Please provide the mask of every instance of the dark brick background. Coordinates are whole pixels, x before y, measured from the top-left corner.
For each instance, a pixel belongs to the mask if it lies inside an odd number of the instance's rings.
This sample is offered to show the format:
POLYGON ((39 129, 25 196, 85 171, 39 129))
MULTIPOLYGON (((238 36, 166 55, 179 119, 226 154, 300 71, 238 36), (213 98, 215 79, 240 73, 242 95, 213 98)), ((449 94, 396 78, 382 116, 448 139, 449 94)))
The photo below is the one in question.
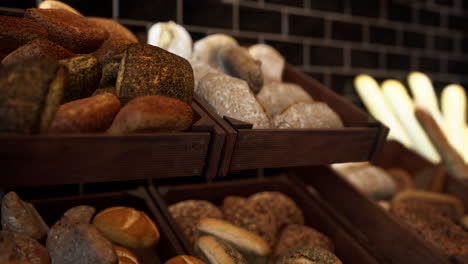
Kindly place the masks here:
MULTIPOLYGON (((216 32, 231 34, 243 44, 248 45, 259 42, 273 45, 286 57, 288 61, 331 88, 358 103, 352 84, 353 77, 360 73, 369 73, 379 80, 390 78, 405 80, 408 71, 417 70, 425 72, 433 78, 438 93, 449 82, 459 82, 468 88, 468 39, 465 34, 465 13, 468 9, 468 0, 272 0, 64 0, 84 14, 91 16, 113 17, 131 29, 144 41, 148 27, 154 22, 173 20, 185 26, 196 40, 216 32)), ((9 15, 21 15, 24 9, 35 6, 36 0, 0 0, 0 14, 9 15)))

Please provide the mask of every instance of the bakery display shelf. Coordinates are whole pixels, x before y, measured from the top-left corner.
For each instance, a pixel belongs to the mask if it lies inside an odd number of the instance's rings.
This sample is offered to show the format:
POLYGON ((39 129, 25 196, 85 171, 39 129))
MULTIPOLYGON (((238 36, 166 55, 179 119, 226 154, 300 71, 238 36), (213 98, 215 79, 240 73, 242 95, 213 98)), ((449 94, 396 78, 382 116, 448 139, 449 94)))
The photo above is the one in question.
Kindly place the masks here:
POLYGON ((447 264, 452 263, 441 250, 423 239, 413 230, 408 226, 399 223, 395 217, 383 209, 376 201, 362 193, 344 179, 325 166, 307 167, 295 168, 290 171, 290 176, 297 177, 302 184, 312 186, 317 193, 317 199, 321 200, 342 216, 345 217, 345 221, 350 223, 353 228, 348 230, 356 239, 366 246, 367 249, 377 255, 381 263, 406 263, 447 264), (309 176, 314 174, 314 178, 309 176))
POLYGON ((160 207, 161 211, 182 243, 186 251, 192 254, 194 253, 193 247, 178 226, 168 211, 168 206, 181 201, 191 199, 207 200, 216 205, 221 205, 224 198, 229 195, 243 196, 245 197, 261 191, 276 191, 285 194, 294 200, 303 211, 305 218, 305 224, 314 228, 327 235, 335 244, 335 253, 344 263, 353 264, 378 263, 375 258, 371 255, 349 234, 328 214, 318 205, 318 201, 308 193, 305 189, 291 181, 286 176, 276 176, 274 177, 259 179, 250 179, 200 184, 192 184, 190 185, 149 187, 150 193, 160 207))
POLYGON ((414 179, 417 188, 439 192, 443 192, 454 196, 462 200, 466 208, 468 208, 468 181, 464 181, 454 177, 447 173, 443 165, 437 165, 428 161, 416 153, 410 150, 398 142, 394 141, 387 141, 384 145, 381 151, 373 163, 386 169, 391 168, 401 168, 409 172, 409 173, 414 179))
POLYGON ((115 135, 105 133, 95 134, 53 134, 31 135, 0 135, 0 166, 2 170, 0 181, 0 186, 27 186, 69 184, 96 182, 119 181, 152 178, 164 178, 188 176, 213 175, 216 171, 224 141, 224 132, 197 104, 192 103, 196 119, 190 131, 167 133, 142 133, 115 135), (212 139, 212 134, 217 134, 216 140, 212 139))
POLYGON ((182 246, 177 239, 157 207, 153 202, 145 188, 141 187, 136 189, 120 192, 97 194, 60 198, 37 200, 30 201, 35 207, 49 226, 53 225, 63 214, 67 210, 75 206, 83 205, 87 205, 95 207, 97 213, 98 212, 109 207, 120 206, 125 206, 134 208, 137 210, 145 212, 157 225, 160 233, 160 240, 157 246, 153 248, 141 249, 134 249, 130 250, 137 256, 141 264, 157 264, 162 263, 175 256, 180 255, 185 253, 182 246))
POLYGON ((231 172, 259 168, 271 168, 326 164, 343 162, 372 160, 379 151, 389 130, 363 111, 329 89, 302 73, 291 65, 286 65, 283 75, 283 80, 301 85, 315 100, 327 103, 343 120, 345 127, 341 129, 250 129, 253 125, 227 117, 220 117, 208 103, 201 98, 197 97, 195 99, 198 104, 209 113, 212 118, 226 130, 226 138, 218 173, 219 176, 226 176, 231 172))

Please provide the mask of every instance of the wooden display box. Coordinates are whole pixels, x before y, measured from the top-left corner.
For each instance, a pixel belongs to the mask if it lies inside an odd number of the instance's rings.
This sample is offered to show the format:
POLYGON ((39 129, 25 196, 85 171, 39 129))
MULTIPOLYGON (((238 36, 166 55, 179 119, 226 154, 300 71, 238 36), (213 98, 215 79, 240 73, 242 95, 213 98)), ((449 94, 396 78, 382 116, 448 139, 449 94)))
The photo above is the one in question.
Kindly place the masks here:
POLYGON ((141 133, 118 135, 111 135, 106 133, 92 134, 34 135, 0 135, 0 166, 2 170, 0 181, 0 186, 26 186, 64 184, 73 184, 87 182, 119 181, 152 178, 163 178, 187 176, 212 175, 216 174, 218 164, 224 140, 225 131, 216 124, 196 103, 192 104, 196 118, 194 125, 189 131, 169 133, 141 133), (212 135, 216 133, 216 141, 212 135))
POLYGON ((385 210, 375 201, 358 190, 344 179, 329 168, 325 166, 317 166, 315 167, 308 167, 296 168, 291 171, 291 175, 295 175, 304 184, 312 186, 317 193, 319 198, 341 216, 345 217, 340 221, 348 226, 348 230, 356 238, 365 245, 367 249, 377 255, 380 263, 387 263, 412 264, 416 263, 435 264, 447 264, 451 263, 446 255, 438 248, 421 238, 416 232, 407 225, 399 223, 395 217, 385 210))
POLYGON ((160 232, 160 240, 158 244, 155 248, 139 249, 132 249, 132 251, 138 258, 141 264, 161 264, 173 257, 178 255, 185 254, 183 248, 174 234, 157 208, 154 204, 147 191, 143 187, 125 192, 98 194, 88 195, 76 197, 59 198, 31 201, 49 226, 52 226, 63 214, 67 210, 75 206, 82 205, 89 205, 96 208, 96 213, 109 207, 118 206, 128 206, 144 212, 156 223, 160 232))
POLYGON ((369 115, 319 83, 299 71, 291 65, 286 65, 282 80, 301 85, 315 100, 325 102, 340 115, 346 127, 341 129, 251 129, 252 125, 227 117, 220 117, 208 103, 201 98, 197 97, 195 99, 210 115, 215 120, 226 130, 226 139, 218 174, 220 176, 226 176, 231 172, 249 169, 286 167, 327 164, 340 162, 361 161, 372 160, 376 154, 380 151, 381 145, 388 133, 388 129, 376 121, 369 115))
POLYGON ((295 184, 286 177, 281 176, 267 179, 253 179, 219 182, 215 183, 174 186, 164 186, 157 188, 150 186, 150 193, 154 197, 162 212, 174 231, 181 240, 185 250, 193 254, 193 247, 182 232, 168 211, 168 206, 184 200, 193 199, 207 200, 217 205, 221 205, 224 198, 229 195, 248 196, 261 191, 276 191, 284 193, 293 199, 303 211, 306 220, 306 224, 317 229, 330 237, 333 241, 335 245, 335 253, 344 263, 351 264, 379 263, 373 257, 332 219, 318 204, 319 202, 300 186, 295 184))
POLYGON ((456 197, 462 200, 466 208, 468 208, 468 181, 463 181, 448 174, 443 165, 437 165, 430 162, 411 150, 410 150, 403 145, 395 141, 387 141, 384 145, 382 151, 376 158, 374 163, 377 165, 387 169, 392 168, 401 168, 409 172, 411 176, 415 179, 416 187, 420 189, 423 189, 447 193, 456 197))

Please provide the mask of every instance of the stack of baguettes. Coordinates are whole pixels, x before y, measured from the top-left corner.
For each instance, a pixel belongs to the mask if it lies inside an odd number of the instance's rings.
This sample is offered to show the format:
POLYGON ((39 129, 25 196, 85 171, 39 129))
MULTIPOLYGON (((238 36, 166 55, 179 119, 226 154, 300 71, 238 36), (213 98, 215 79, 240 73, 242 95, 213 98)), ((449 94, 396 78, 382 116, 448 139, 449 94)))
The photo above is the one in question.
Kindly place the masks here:
POLYGON ((194 92, 193 71, 189 62, 181 57, 157 47, 145 44, 139 44, 135 35, 122 25, 110 19, 98 18, 87 18, 71 7, 58 1, 43 1, 38 8, 26 9, 23 18, 11 17, 0 17, 0 133, 86 133, 103 132, 116 133, 170 131, 184 131, 191 127, 194 117, 193 111, 190 105, 194 92))

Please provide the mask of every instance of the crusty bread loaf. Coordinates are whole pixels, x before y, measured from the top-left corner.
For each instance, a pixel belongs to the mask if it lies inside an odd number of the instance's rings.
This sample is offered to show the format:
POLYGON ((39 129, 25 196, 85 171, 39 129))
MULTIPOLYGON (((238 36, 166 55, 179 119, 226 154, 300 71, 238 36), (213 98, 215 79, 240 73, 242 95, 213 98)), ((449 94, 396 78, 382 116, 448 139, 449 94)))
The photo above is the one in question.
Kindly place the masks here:
POLYGON ((121 133, 134 132, 183 131, 187 129, 192 125, 194 116, 192 108, 185 103, 176 99, 168 97, 153 95, 155 96, 143 96, 135 98, 126 104, 118 113, 108 131, 111 133, 121 133))
POLYGON ((313 248, 298 248, 293 250, 289 252, 280 259, 277 263, 280 264, 338 264, 342 264, 339 258, 332 253, 326 250, 319 247, 315 247, 313 248))
POLYGON ((50 258, 46 249, 39 243, 35 240, 26 235, 10 231, 0 231, 0 263, 5 264, 17 263, 26 264, 51 264, 50 258))
POLYGON ((261 61, 261 66, 265 85, 266 83, 273 82, 281 82, 285 63, 284 57, 276 50, 272 46, 265 44, 256 44, 249 47, 249 52, 251 56, 257 60, 261 61))
POLYGON ((105 235, 110 240, 121 245, 132 248, 143 248, 155 246, 159 242, 160 234, 156 225, 149 217, 146 213, 127 207, 118 206, 105 209, 96 215, 93 220, 93 225, 105 235))
POLYGON ((42 1, 38 6, 38 8, 47 9, 63 9, 69 11, 78 15, 82 15, 77 10, 66 4, 60 1, 56 0, 44 0, 46 1, 42 1))
POLYGON ((168 209, 175 221, 179 226, 183 233, 186 235, 190 242, 195 243, 195 237, 196 227, 200 219, 209 217, 210 218, 223 218, 223 214, 220 209, 211 203, 207 201, 201 200, 185 200, 172 205, 168 209))
POLYGON ((45 27, 48 31, 49 39, 54 42, 75 53, 89 53, 97 50, 108 36, 107 32, 103 28, 83 17, 72 12, 62 9, 46 9, 33 8, 25 10, 25 18, 33 20, 45 27))
POLYGON ((40 215, 36 210, 32 204, 25 202, 14 192, 8 192, 3 198, 1 204, 1 218, 2 230, 8 230, 23 234, 39 241, 44 241, 47 235, 49 229, 48 227, 40 215))
POLYGON ((129 250, 125 248, 120 246, 114 245, 114 248, 116 253, 118 257, 118 263, 121 264, 139 264, 139 262, 136 256, 129 250))
POLYGON ((174 257, 164 263, 165 264, 206 264, 205 262, 196 258, 192 256, 184 255, 180 255, 175 257, 174 257))
POLYGON ((331 109, 328 105, 322 102, 299 102, 290 106, 281 113, 275 116, 273 120, 276 128, 314 129, 321 128, 343 128, 343 123, 338 114, 331 109))
POLYGON ((213 236, 232 246, 244 256, 248 263, 256 263, 258 264, 267 263, 271 250, 267 242, 259 236, 252 232, 234 225, 222 220, 211 218, 203 218, 198 222, 197 229, 197 236, 201 237, 205 235, 213 236))
POLYGON ((109 93, 106 93, 66 103, 60 106, 48 132, 55 133, 80 133, 103 132, 107 130, 111 125, 114 118, 121 108, 120 102, 116 96, 109 93))
POLYGON ((9 65, 17 63, 28 59, 37 58, 49 58, 54 60, 58 60, 71 58, 77 55, 56 44, 46 39, 42 39, 38 38, 18 48, 12 52, 2 60, 2 65, 9 65))
POLYGON ((200 258, 204 259, 207 263, 212 264, 239 264, 258 263, 256 262, 248 262, 240 252, 227 243, 215 237, 211 236, 202 236, 196 241, 195 249, 200 258))
POLYGON ((237 41, 233 38, 227 35, 223 34, 213 34, 194 42, 194 49, 192 55, 191 61, 198 62, 203 62, 208 64, 216 68, 218 67, 219 62, 218 58, 221 49, 233 46, 238 46, 237 41))
POLYGON ((102 76, 99 84, 99 88, 112 87, 114 87, 114 92, 112 93, 115 93, 115 89, 117 77, 118 75, 119 69, 123 55, 116 55, 109 59, 104 62, 103 61, 102 72, 102 76))
POLYGON ((194 82, 193 71, 189 62, 183 58, 157 47, 144 44, 131 44, 126 50, 120 66, 116 86, 116 90, 119 97, 128 98, 134 98, 138 96, 149 95, 158 95, 170 97, 180 100, 188 104, 191 104, 194 91, 194 82))
POLYGON ((296 103, 303 102, 312 102, 313 98, 300 86, 296 84, 290 83, 274 82, 266 83, 257 95, 257 99, 262 103, 268 113, 273 117, 278 114, 282 113, 285 109, 292 105, 296 103))
POLYGON ((32 59, 4 67, 0 71, 0 132, 33 133, 43 132, 47 131, 53 119, 62 99, 63 91, 67 76, 67 71, 66 67, 48 59, 32 59))
POLYGON ((0 60, 19 47, 33 40, 38 38, 47 39, 48 35, 47 31, 44 27, 37 23, 33 21, 21 18, 2 16, 0 16, 0 60))

